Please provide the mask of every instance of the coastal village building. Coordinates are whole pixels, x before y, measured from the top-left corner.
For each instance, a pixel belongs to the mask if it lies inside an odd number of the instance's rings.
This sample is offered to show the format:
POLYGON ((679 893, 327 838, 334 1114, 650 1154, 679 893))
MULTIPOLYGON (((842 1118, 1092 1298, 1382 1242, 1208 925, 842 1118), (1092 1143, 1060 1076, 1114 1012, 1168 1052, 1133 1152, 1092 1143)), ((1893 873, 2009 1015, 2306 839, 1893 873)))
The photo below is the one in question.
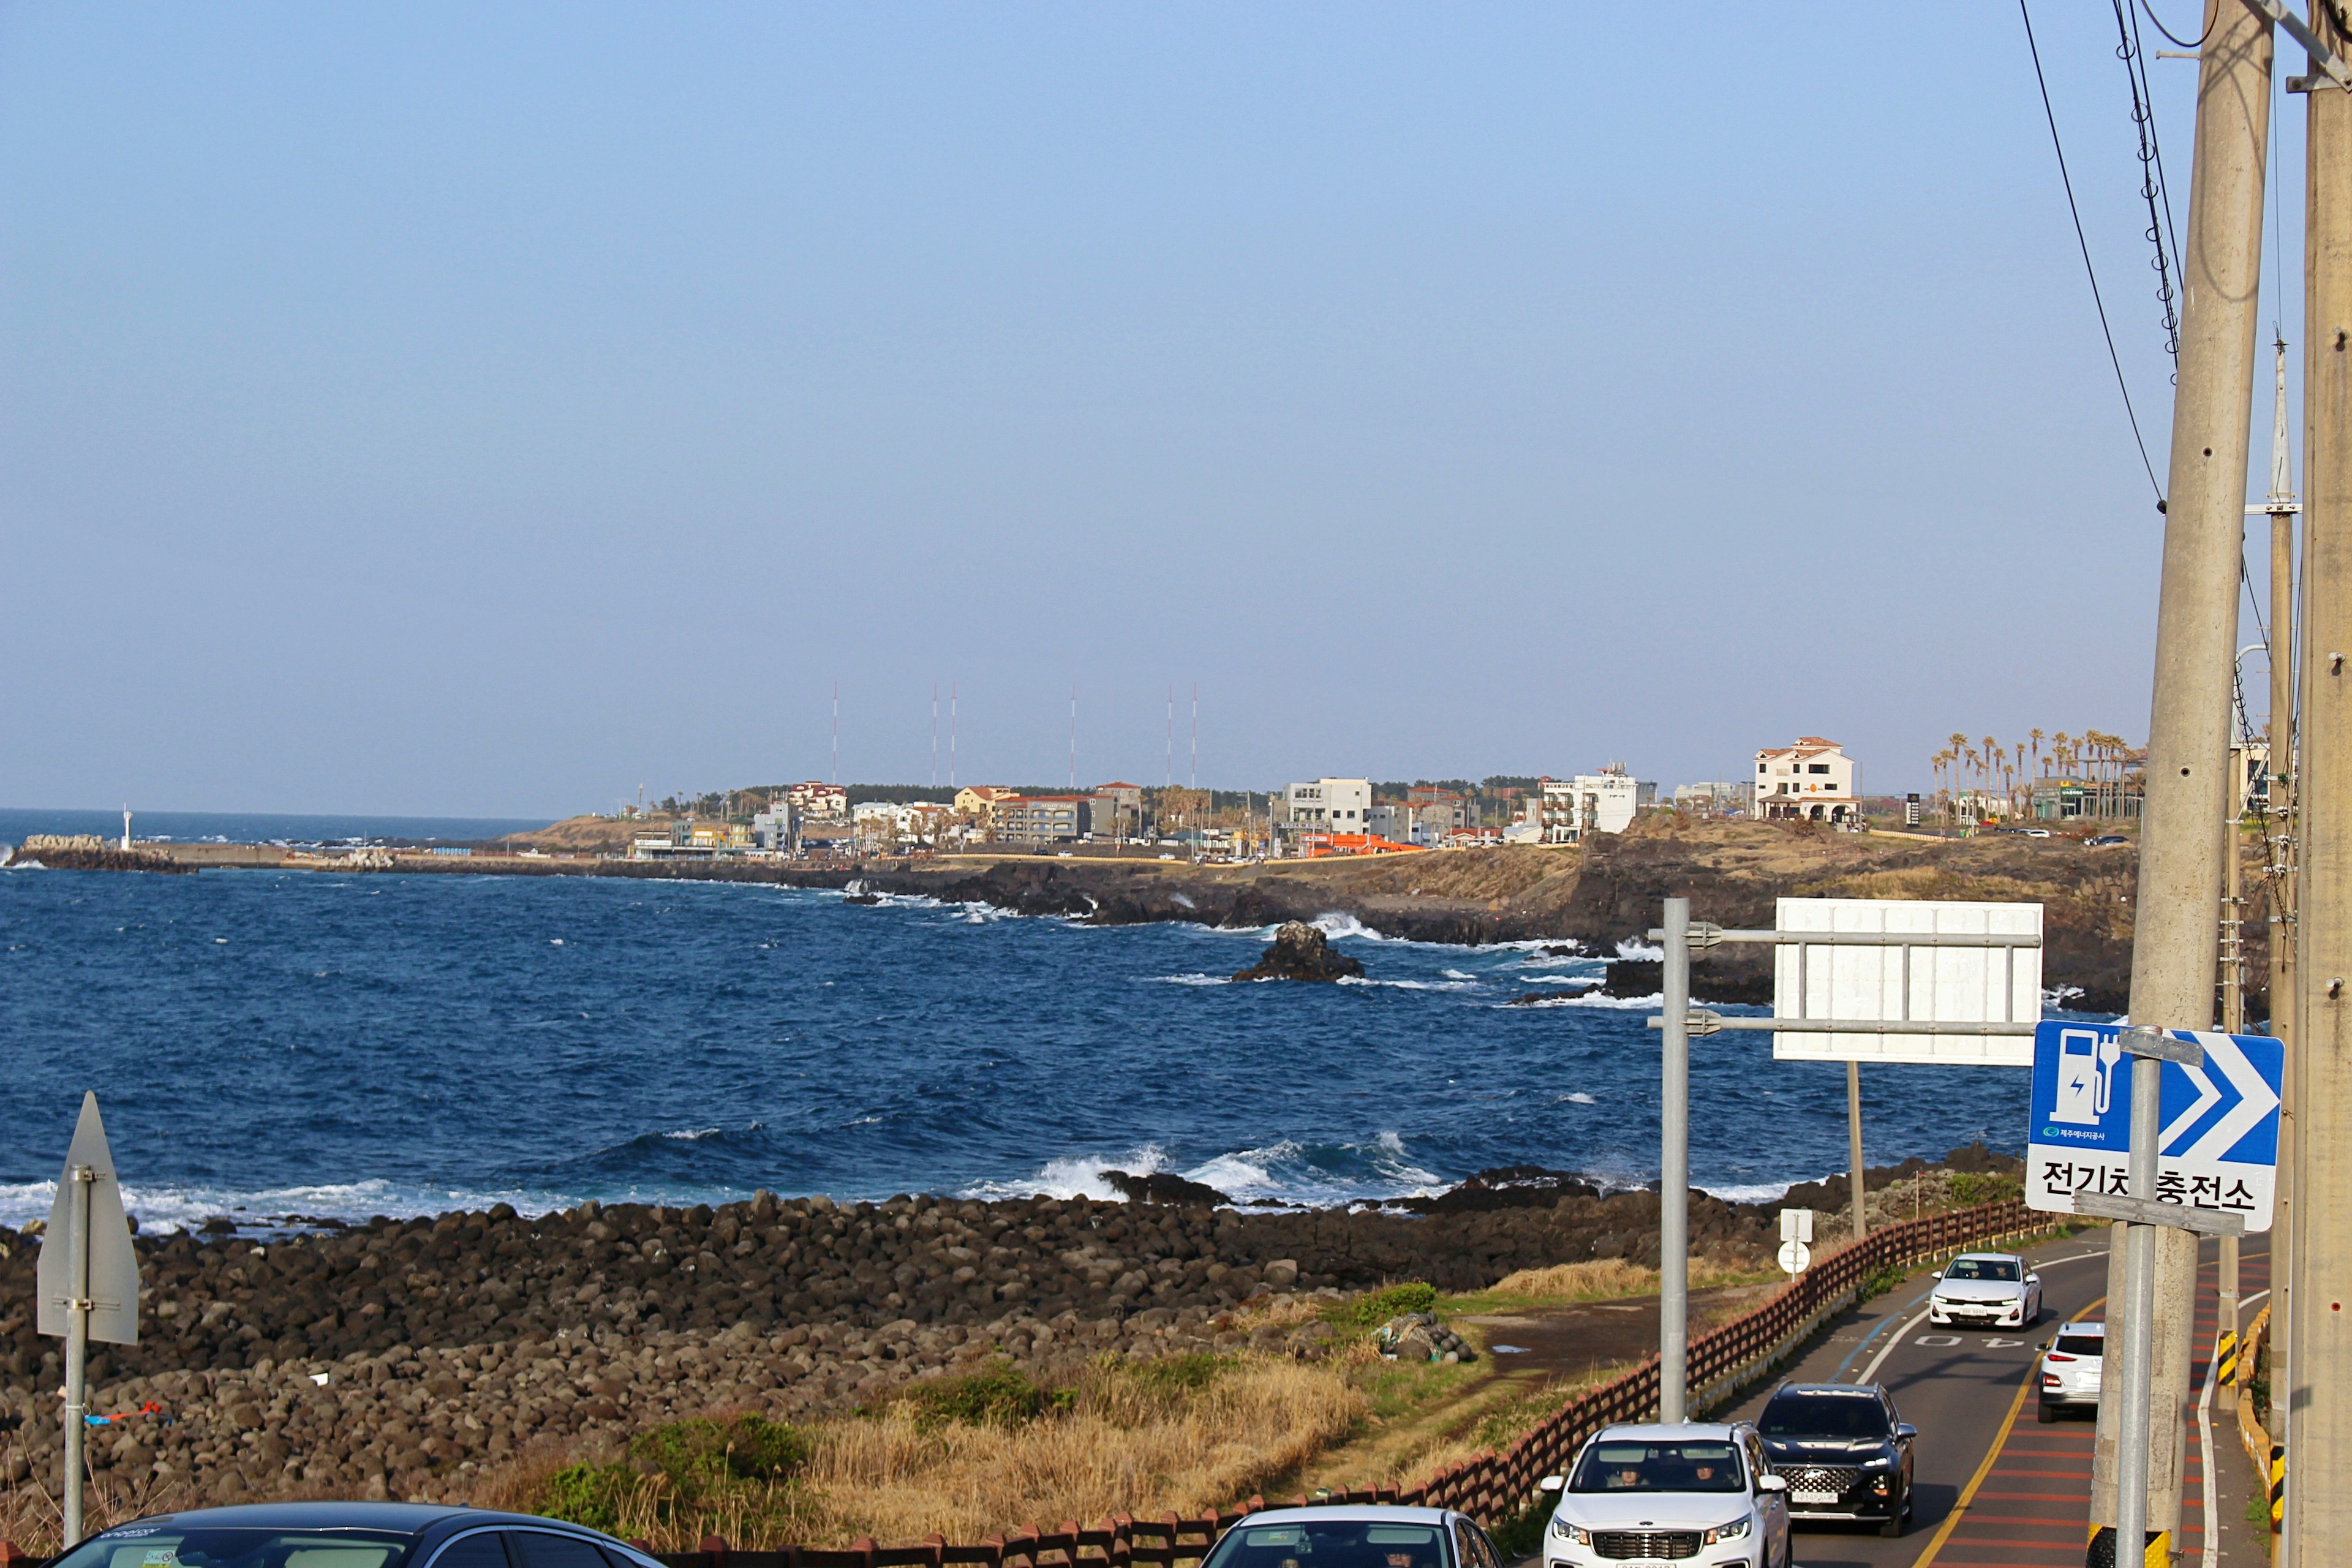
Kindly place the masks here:
POLYGON ((1145 797, 1141 786, 1116 781, 1097 786, 1089 800, 1091 834, 1097 838, 1129 838, 1141 836, 1145 797))
POLYGON ((786 799, 793 811, 801 816, 834 820, 846 819, 848 816, 847 791, 841 786, 812 781, 788 786, 786 799))
POLYGON ((776 803, 766 811, 754 814, 751 824, 753 841, 759 848, 772 852, 787 852, 793 847, 792 812, 788 803, 776 803))
POLYGON ((953 809, 958 816, 984 827, 992 825, 994 808, 998 802, 1018 797, 1018 791, 1000 786, 974 785, 959 789, 952 798, 953 809))
POLYGON ((1089 831, 1089 797, 1075 795, 1014 796, 993 803, 994 837, 1003 841, 1045 841, 1076 840, 1089 831))
POLYGON ((1735 816, 1749 815, 1752 810, 1755 793, 1754 784, 1742 781, 1713 781, 1679 785, 1674 790, 1673 804, 1676 810, 1705 816, 1735 816))
POLYGON ((1535 803, 1542 830, 1542 843, 1556 845, 1575 844, 1591 833, 1622 833, 1641 811, 1655 806, 1657 786, 1654 782, 1633 779, 1622 763, 1611 762, 1598 773, 1562 780, 1545 777, 1538 781, 1539 795, 1535 803))
POLYGON ((1851 823, 1859 820, 1856 762, 1847 757, 1837 743, 1820 737, 1801 737, 1792 747, 1761 750, 1756 753, 1755 815, 1763 819, 1851 823))
POLYGON ((1423 844, 1420 810, 1410 803, 1385 802, 1372 805, 1367 815, 1368 830, 1373 836, 1392 842, 1403 844, 1423 844))
POLYGON ((1372 802, 1369 779, 1325 778, 1311 782, 1291 784, 1286 789, 1282 802, 1286 823, 1303 829, 1356 834, 1365 832, 1372 802))

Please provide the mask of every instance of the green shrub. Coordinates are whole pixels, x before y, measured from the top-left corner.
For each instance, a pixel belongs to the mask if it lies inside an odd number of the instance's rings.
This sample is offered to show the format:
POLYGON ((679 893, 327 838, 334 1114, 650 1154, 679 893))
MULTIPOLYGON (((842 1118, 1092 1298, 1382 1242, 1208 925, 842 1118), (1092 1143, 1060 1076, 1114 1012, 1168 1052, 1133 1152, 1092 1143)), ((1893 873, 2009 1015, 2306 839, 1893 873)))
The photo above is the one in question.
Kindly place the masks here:
POLYGON ((2015 1177, 1991 1173, 1955 1173, 1951 1177, 1949 1190, 1954 1202, 1963 1207, 2019 1198, 2023 1194, 2022 1182, 2015 1177))
POLYGON ((1418 1281, 1397 1284, 1365 1295, 1343 1304, 1338 1310, 1342 1321, 1362 1328, 1374 1327, 1400 1315, 1432 1310, 1439 1296, 1433 1285, 1418 1281))
POLYGON ((791 1426, 746 1414, 726 1421, 698 1418, 666 1424, 637 1435, 628 1445, 631 1457, 657 1466, 681 1497, 693 1498, 721 1479, 757 1481, 783 1479, 803 1468, 809 1455, 808 1440, 791 1426))
POLYGON ((545 1516, 563 1520, 610 1533, 618 1529, 620 1500, 635 1485, 636 1477, 625 1465, 581 1463, 566 1467, 549 1478, 536 1511, 545 1516))
POLYGON ((1034 1422, 1048 1414, 1071 1408, 1076 1400, 1073 1391, 1045 1389, 1000 1356, 980 1371, 960 1377, 919 1384, 908 1392, 908 1402, 914 1406, 919 1426, 930 1430, 945 1425, 993 1426, 1008 1429, 1034 1422))

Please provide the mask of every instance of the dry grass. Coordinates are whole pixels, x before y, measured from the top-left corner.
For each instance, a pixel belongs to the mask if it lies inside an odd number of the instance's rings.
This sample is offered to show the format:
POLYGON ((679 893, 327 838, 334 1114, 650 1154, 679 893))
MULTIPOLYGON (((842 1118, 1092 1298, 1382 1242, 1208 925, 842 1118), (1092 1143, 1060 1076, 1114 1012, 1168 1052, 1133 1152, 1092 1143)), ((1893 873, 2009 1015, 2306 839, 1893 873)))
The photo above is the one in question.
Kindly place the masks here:
MULTIPOLYGON (((1242 1356, 1219 1365, 1195 1386, 1160 1382, 1126 1365, 1103 1363, 1077 1374, 1072 1407, 1018 1427, 923 1424, 910 1404, 895 1404, 871 1415, 832 1418, 803 1428, 813 1446, 808 1468, 793 1481, 740 1484, 680 1510, 661 1476, 641 1476, 617 1501, 618 1533, 668 1550, 691 1549, 708 1533, 752 1550, 793 1543, 843 1545, 861 1536, 906 1542, 936 1531, 952 1541, 975 1539, 1020 1522, 1097 1521, 1114 1512, 1194 1514, 1223 1506, 1291 1472, 1356 1428, 1370 1409, 1365 1396, 1339 1367, 1267 1356, 1242 1356)), ((473 1500, 487 1506, 533 1508, 564 1463, 616 1458, 612 1449, 567 1454, 531 1452, 482 1480, 473 1500)))
MULTIPOLYGON (((53 1461, 45 1478, 37 1470, 14 1486, 0 1488, 0 1539, 34 1556, 54 1554, 60 1545, 62 1519, 53 1461)), ((125 1481, 103 1471, 91 1474, 84 1497, 84 1533, 92 1533, 137 1518, 189 1505, 182 1481, 166 1481, 151 1474, 125 1481)), ((0 1464, 20 1450, 12 1433, 0 1447, 0 1464)))
MULTIPOLYGON (((1533 1301, 1585 1301, 1612 1300, 1656 1293, 1660 1288, 1659 1273, 1616 1258, 1517 1270, 1495 1283, 1485 1295, 1533 1301)), ((1750 1280, 1751 1275, 1701 1256, 1689 1260, 1689 1288, 1699 1289, 1750 1280)))

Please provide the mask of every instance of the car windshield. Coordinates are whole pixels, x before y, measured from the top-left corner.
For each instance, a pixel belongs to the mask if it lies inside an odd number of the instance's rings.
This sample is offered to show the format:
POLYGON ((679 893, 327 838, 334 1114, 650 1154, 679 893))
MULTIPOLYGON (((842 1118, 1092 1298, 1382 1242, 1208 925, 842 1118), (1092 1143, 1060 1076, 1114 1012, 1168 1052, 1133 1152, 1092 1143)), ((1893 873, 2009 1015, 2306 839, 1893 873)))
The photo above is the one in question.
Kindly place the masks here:
POLYGON ((1442 1528, 1433 1524, 1333 1519, 1294 1521, 1277 1524, 1244 1524, 1226 1533, 1202 1568, 1450 1568, 1442 1528))
POLYGON ((2020 1268, 2016 1262, 2002 1259, 1962 1258, 1952 1263, 1945 1274, 1946 1279, 2000 1282, 2017 1282, 2020 1279, 2020 1268))
POLYGON ((2061 1333, 2052 1347, 2054 1352, 2079 1357, 2104 1358, 2104 1335, 2072 1334, 2061 1333))
POLYGON ((134 1524, 94 1537, 53 1563, 50 1568, 400 1568, 410 1546, 406 1536, 363 1531, 281 1531, 256 1528, 193 1529, 134 1524))
POLYGON ((1727 1441, 1602 1439, 1587 1450, 1567 1489, 1577 1493, 1631 1492, 1738 1492, 1746 1486, 1734 1445, 1727 1441))
POLYGON ((1768 1437, 1885 1438, 1891 1430, 1885 1412, 1876 1398, 1868 1396, 1783 1394, 1769 1401, 1757 1422, 1759 1432, 1768 1437))

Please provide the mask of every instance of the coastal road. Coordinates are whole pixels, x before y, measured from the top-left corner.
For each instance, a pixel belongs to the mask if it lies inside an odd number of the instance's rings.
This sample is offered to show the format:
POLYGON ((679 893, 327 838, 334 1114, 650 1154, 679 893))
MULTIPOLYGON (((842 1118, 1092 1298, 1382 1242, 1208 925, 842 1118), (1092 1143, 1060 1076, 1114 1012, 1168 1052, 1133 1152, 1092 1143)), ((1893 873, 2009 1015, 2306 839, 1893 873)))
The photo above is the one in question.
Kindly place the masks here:
MULTIPOLYGON (((1932 1279, 1923 1272, 1842 1320, 1788 1375, 1797 1382, 1879 1382, 1889 1389, 1905 1420, 1916 1426, 1914 1518, 1904 1537, 1886 1541, 1869 1527, 1832 1524, 1800 1528, 1794 1556, 1802 1568, 2075 1568, 2083 1562, 2093 1426, 2087 1415, 2040 1426, 2034 1398, 2040 1347, 2069 1317, 2102 1317, 2107 1254, 2103 1232, 2029 1247, 2025 1255, 2044 1286, 2045 1317, 2040 1325, 2006 1333, 1931 1329, 1924 1317, 1932 1279)), ((2251 1567, 2262 1552, 2244 1527, 2227 1528, 2242 1508, 2233 1417, 2217 1405, 2212 1438, 2222 1458, 2215 1511, 2225 1527, 2214 1562, 2251 1567)), ((2187 1431, 2187 1492, 2182 1544, 2191 1565, 2205 1562, 2204 1452, 2195 1423, 2187 1431)), ((2203 1387, 2214 1334, 2213 1244, 2207 1243, 2194 1346, 2197 1386, 2203 1387)), ((2266 1288, 2266 1237, 2250 1237, 2242 1264, 2242 1289, 2250 1297, 2266 1288)), ((1769 1393, 1766 1388, 1736 1406, 1735 1419, 1754 1419, 1769 1393)))

